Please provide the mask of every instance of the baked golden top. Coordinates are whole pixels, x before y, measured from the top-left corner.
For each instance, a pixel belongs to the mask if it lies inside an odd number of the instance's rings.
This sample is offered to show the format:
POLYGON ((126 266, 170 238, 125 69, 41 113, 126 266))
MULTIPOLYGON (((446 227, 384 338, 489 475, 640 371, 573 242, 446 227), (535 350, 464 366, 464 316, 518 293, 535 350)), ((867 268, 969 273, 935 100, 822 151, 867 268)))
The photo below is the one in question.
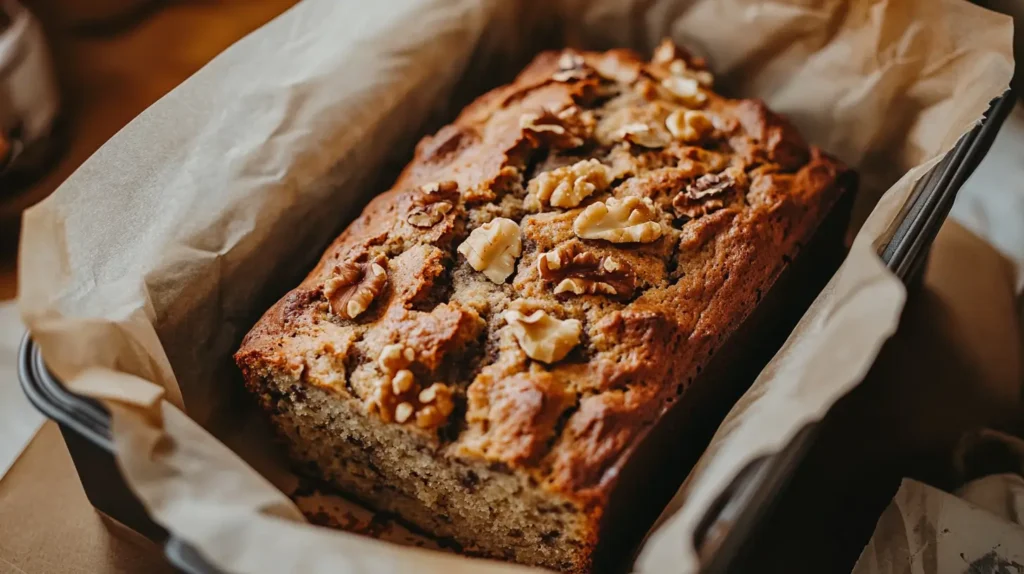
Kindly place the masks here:
POLYGON ((415 156, 391 190, 378 196, 333 244, 303 283, 278 302, 249 333, 235 358, 248 377, 284 377, 333 390, 343 399, 361 401, 369 415, 430 437, 440 456, 477 458, 528 474, 545 487, 577 494, 600 492, 625 449, 685 387, 713 350, 743 319, 841 192, 836 178, 846 169, 803 141, 791 126, 755 100, 731 100, 715 94, 703 62, 665 42, 646 63, 631 51, 543 53, 512 83, 481 96, 452 123, 419 143, 415 156))

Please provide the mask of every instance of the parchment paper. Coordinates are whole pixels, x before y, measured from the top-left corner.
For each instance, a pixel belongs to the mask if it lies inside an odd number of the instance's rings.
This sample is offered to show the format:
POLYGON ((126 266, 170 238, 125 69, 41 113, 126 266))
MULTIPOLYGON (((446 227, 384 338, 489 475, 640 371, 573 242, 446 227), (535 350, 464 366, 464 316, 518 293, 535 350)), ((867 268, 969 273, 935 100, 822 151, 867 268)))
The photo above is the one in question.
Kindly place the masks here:
POLYGON ((407 144, 468 91, 501 77, 544 42, 539 33, 560 22, 567 38, 586 47, 630 46, 647 50, 666 34, 708 56, 727 94, 758 96, 794 120, 805 134, 859 169, 865 179, 858 211, 865 215, 884 190, 888 190, 860 231, 848 259, 780 353, 735 410, 641 557, 638 568, 655 573, 693 571, 692 528, 717 493, 751 457, 776 449, 858 382, 898 319, 904 292, 873 255, 913 184, 975 121, 1007 84, 1012 71, 1010 20, 958 1, 822 2, 733 0, 546 2, 407 0, 372 3, 307 0, 233 47, 136 119, 91 158, 55 195, 26 214, 20 261, 22 312, 50 367, 70 387, 104 399, 112 410, 119 465, 156 520, 224 569, 239 572, 513 571, 519 569, 384 543, 303 524, 301 514, 278 489, 289 476, 259 433, 238 432, 245 413, 230 355, 260 312, 295 283, 370 193, 383 189, 388 167, 408 158, 407 144), (211 431, 247 457, 245 461, 206 432, 211 431))
MULTIPOLYGON (((872 538, 861 554, 851 574, 988 574, 1020 572, 1024 567, 1024 527, 1009 521, 988 509, 971 503, 943 491, 911 479, 904 479, 892 502, 881 515, 872 538)), ((1024 482, 1019 475, 992 475, 975 483, 1004 481, 1006 485, 976 484, 975 488, 1004 489, 1016 488, 1018 498, 1024 490, 1024 482)))
POLYGON ((965 572, 969 574, 1024 572, 1024 440, 992 429, 975 429, 962 436, 952 458, 958 481, 965 482, 951 494, 911 479, 904 479, 892 501, 878 520, 874 533, 862 552, 852 574, 951 574, 965 572))

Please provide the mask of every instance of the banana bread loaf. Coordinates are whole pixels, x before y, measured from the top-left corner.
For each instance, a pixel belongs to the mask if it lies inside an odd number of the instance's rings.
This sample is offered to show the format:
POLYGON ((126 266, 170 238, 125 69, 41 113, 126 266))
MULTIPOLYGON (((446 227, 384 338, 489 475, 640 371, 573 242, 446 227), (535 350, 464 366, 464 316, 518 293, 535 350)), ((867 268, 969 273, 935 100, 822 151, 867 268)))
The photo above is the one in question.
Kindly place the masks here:
POLYGON ((542 53, 510 84, 479 97, 450 125, 424 140, 391 190, 378 196, 330 247, 307 278, 269 310, 246 337, 235 359, 296 461, 371 507, 393 513, 431 535, 451 540, 470 553, 572 572, 590 571, 602 513, 630 451, 675 400, 686 400, 687 387, 722 342, 741 324, 835 202, 852 184, 845 167, 803 141, 790 125, 756 100, 731 100, 715 94, 704 62, 665 42, 646 63, 631 51, 542 53))

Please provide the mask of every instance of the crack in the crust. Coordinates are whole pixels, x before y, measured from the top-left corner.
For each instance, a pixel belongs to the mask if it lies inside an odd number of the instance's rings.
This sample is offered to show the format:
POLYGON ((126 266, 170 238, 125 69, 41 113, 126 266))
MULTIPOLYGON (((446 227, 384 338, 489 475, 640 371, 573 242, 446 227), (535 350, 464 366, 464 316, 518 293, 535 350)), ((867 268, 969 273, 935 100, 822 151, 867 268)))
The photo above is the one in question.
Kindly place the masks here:
POLYGON ((564 433, 569 421, 575 413, 579 411, 584 395, 581 393, 577 393, 573 404, 569 406, 562 412, 552 428, 552 433, 545 443, 544 451, 545 455, 553 450, 558 441, 564 433))
POLYGON ((677 237, 673 237, 671 249, 666 261, 665 262, 665 279, 670 285, 679 267, 680 261, 679 262, 681 248, 680 246, 681 240, 677 237))
POLYGON ((363 341, 369 331, 369 328, 363 328, 358 331, 356 338, 352 341, 342 362, 343 367, 345 371, 344 383, 345 389, 352 397, 362 400, 363 398, 358 393, 352 383, 352 376, 358 368, 371 361, 357 346, 363 341))

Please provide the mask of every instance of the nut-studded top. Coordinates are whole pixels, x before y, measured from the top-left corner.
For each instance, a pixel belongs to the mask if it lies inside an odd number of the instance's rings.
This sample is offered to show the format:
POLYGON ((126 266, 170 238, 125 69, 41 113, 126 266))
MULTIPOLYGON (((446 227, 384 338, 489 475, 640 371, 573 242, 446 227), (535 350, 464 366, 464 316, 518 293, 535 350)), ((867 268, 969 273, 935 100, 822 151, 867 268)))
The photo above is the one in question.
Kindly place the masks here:
POLYGON ((592 500, 605 494, 625 449, 684 387, 715 347, 741 322, 843 190, 839 178, 846 168, 804 142, 791 126, 756 100, 730 100, 711 91, 713 79, 701 61, 666 43, 649 63, 628 51, 543 53, 513 83, 481 96, 452 123, 419 144, 416 155, 391 190, 378 196, 332 245, 305 281, 274 306, 252 330, 235 357, 248 379, 283 376, 335 391, 340 399, 364 403, 367 416, 430 437, 439 455, 490 461, 512 472, 528 474, 546 488, 592 500))

